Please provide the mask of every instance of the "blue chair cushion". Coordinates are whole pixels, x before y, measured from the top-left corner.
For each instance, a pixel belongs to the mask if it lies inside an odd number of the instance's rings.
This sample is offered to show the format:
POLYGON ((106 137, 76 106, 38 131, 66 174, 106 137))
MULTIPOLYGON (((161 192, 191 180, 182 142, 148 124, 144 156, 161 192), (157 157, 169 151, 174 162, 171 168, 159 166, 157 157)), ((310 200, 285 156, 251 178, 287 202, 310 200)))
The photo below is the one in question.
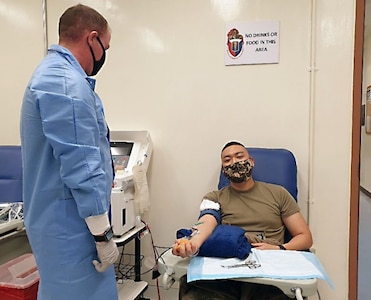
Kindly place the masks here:
POLYGON ((22 165, 21 146, 0 146, 0 202, 18 202, 22 201, 22 165))
MULTIPOLYGON (((297 167, 295 158, 291 151, 285 149, 263 148, 252 148, 246 147, 250 155, 254 160, 255 164, 252 175, 255 180, 280 185, 286 188, 286 189, 297 201, 297 167)), ((219 180, 218 189, 220 189, 230 184, 228 180, 221 171, 219 180)))

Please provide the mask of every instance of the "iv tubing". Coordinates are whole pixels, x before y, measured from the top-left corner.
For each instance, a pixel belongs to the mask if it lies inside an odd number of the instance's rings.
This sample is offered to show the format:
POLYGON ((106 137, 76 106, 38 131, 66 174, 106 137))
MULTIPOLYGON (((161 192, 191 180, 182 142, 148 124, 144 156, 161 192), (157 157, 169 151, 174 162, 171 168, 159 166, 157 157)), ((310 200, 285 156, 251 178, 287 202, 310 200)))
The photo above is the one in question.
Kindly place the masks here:
POLYGON ((298 286, 296 289, 295 287, 295 295, 297 300, 303 300, 302 293, 301 295, 301 290, 298 286))

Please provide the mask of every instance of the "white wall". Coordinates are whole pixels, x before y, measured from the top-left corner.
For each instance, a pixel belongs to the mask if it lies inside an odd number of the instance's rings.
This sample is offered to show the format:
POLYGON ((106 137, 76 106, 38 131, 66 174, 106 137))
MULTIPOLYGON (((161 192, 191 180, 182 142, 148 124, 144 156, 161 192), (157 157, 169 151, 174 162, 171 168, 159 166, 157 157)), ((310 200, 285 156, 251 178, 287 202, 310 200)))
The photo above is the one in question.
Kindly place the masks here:
POLYGON ((0 144, 20 144, 19 131, 19 116, 22 99, 25 87, 36 65, 42 58, 44 54, 42 18, 42 9, 40 0, 0 0, 0 27, 2 28, 0 53, 1 55, 1 72, 0 89, 1 93, 0 100, 1 104, 0 115, 0 122, 1 126, 0 135, 0 144))
POLYGON ((311 208, 311 214, 310 223, 319 257, 336 285, 334 291, 320 281, 320 289, 323 299, 348 299, 348 287, 349 219, 351 137, 352 96, 354 15, 354 2, 346 0, 338 1, 318 1, 316 29, 317 39, 316 53, 318 70, 316 74, 315 89, 314 139, 313 172, 313 188, 311 192, 314 203, 311 208))
MULTIPOLYGON (((92 6, 108 18, 113 31, 112 41, 105 66, 98 76, 97 90, 104 102, 107 120, 112 130, 148 130, 155 145, 148 178, 151 191, 152 209, 145 219, 150 224, 155 244, 159 246, 171 246, 178 228, 191 226, 196 221, 199 202, 204 194, 215 187, 219 170, 219 152, 224 143, 232 139, 240 140, 249 146, 284 147, 293 151, 297 159, 299 175, 299 201, 303 214, 307 216, 307 203, 310 196, 310 224, 314 237, 318 255, 336 286, 336 290, 331 290, 326 284, 320 283, 321 299, 346 299, 348 281, 348 248, 352 81, 354 0, 337 0, 319 1, 316 8, 315 43, 311 43, 311 1, 225 0, 204 1, 194 0, 130 1, 126 0, 96 1, 78 1, 92 6), (224 66, 225 23, 235 21, 243 22, 257 20, 280 20, 280 63, 272 65, 224 66), (317 70, 312 78, 314 88, 311 92, 311 49, 314 45, 317 70), (314 135, 310 135, 312 127, 314 135)), ((5 130, 0 131, 0 144, 18 143, 19 104, 22 92, 9 92, 9 97, 16 98, 17 105, 12 105, 1 122, 8 128, 8 119, 12 117, 12 132, 5 130)), ((49 0, 48 7, 49 43, 57 43, 57 19, 65 9, 77 1, 49 0)), ((36 53, 28 53, 33 59, 26 63, 28 68, 34 67, 43 54, 41 32, 35 32, 41 43, 32 42, 26 46, 36 53)), ((1 83, 6 86, 19 82, 23 91, 26 81, 18 81, 19 71, 8 65, 7 78, 1 83)), ((12 49, 12 63, 25 63, 22 49, 12 49)), ((148 238, 144 248, 145 255, 152 255, 148 238)), ((24 2, 23 6, 38 11, 40 4, 29 5, 24 2)))

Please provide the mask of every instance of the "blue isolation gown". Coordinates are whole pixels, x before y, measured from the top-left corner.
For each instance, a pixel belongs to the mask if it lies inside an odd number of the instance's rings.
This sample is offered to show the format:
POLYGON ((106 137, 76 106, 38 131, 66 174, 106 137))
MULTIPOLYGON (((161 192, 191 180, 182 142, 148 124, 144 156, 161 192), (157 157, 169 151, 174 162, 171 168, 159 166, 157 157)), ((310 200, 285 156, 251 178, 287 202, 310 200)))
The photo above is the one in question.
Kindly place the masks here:
POLYGON ((100 273, 96 271, 92 262, 97 256, 95 242, 85 222, 86 217, 103 214, 108 211, 113 177, 109 142, 107 138, 108 129, 104 117, 102 102, 94 91, 95 80, 88 77, 70 51, 58 45, 52 45, 47 55, 35 71, 25 91, 21 114, 21 138, 23 162, 23 191, 25 224, 31 247, 35 256, 40 276, 38 300, 85 300, 118 299, 113 265, 106 272, 100 273))

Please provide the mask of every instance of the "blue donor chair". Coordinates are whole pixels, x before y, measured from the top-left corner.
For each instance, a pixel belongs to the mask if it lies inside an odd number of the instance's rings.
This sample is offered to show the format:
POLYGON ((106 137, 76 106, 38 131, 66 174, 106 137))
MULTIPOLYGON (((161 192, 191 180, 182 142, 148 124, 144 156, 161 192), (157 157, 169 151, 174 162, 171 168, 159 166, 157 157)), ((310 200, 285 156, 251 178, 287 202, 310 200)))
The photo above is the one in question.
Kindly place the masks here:
POLYGON ((0 203, 22 202, 22 165, 21 146, 0 146, 0 203))
POLYGON ((21 146, 0 146, 0 240, 2 240, 6 234, 14 232, 23 228, 23 219, 22 186, 22 165, 21 146))
MULTIPOLYGON (((261 148, 246 148, 251 156, 254 160, 255 164, 253 171, 253 176, 254 180, 280 185, 286 188, 286 189, 297 201, 297 169, 295 157, 289 150, 283 149, 261 148)), ((229 185, 229 181, 221 172, 219 180, 218 189, 222 188, 229 185)))
MULTIPOLYGON (((253 172, 253 176, 256 181, 261 181, 280 185, 286 188, 293 197, 297 200, 297 169, 295 157, 289 150, 283 149, 261 148, 247 148, 250 156, 254 158, 255 164, 253 172)), ((237 280, 275 286, 281 289, 284 293, 290 297, 300 299, 306 299, 310 296, 316 294, 317 290, 317 279, 311 279, 289 280, 265 278, 245 278, 237 280)), ((179 281, 182 276, 186 274, 190 258, 182 258, 171 254, 171 249, 163 253, 158 262, 159 273, 163 274, 163 284, 164 288, 170 288, 175 281, 179 281)), ((218 187, 220 189, 230 184, 221 172, 218 187)))

